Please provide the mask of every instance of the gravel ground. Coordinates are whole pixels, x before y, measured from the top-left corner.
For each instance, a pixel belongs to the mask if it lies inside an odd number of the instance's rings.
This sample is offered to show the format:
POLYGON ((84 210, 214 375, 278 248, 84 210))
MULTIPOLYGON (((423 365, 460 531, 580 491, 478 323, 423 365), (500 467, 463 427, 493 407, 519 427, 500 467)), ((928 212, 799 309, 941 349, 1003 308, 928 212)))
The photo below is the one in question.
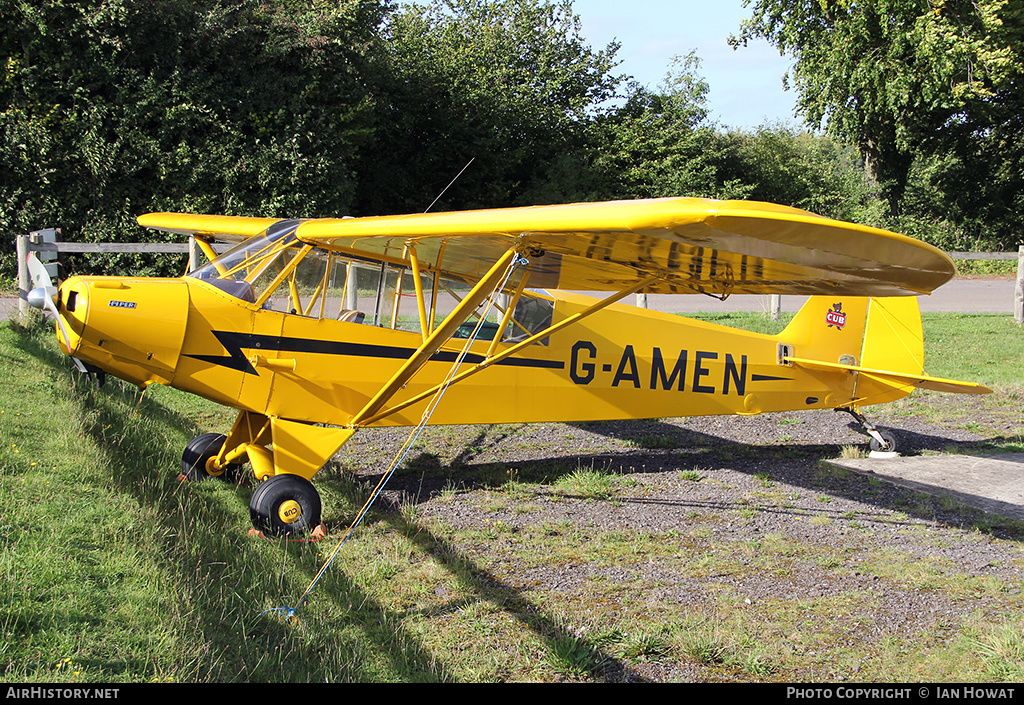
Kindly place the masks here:
MULTIPOLYGON (((946 638, 971 616, 1007 609, 1004 600, 1020 595, 1024 562, 1018 525, 946 501, 822 467, 820 459, 839 457, 845 445, 866 448, 866 440, 847 414, 824 411, 744 417, 710 417, 641 421, 426 429, 402 470, 390 480, 382 503, 414 505, 422 516, 454 531, 500 521, 522 535, 545 525, 572 526, 591 535, 628 531, 681 538, 681 553, 704 552, 739 557, 740 567, 728 574, 698 575, 682 561, 642 560, 630 563, 579 565, 524 563, 510 541, 502 540, 458 547, 510 591, 520 595, 539 590, 585 607, 597 584, 636 585, 648 603, 677 605, 684 614, 712 610, 723 591, 752 607, 797 599, 824 600, 850 594, 868 595, 861 612, 844 618, 843 636, 852 645, 907 635, 912 640, 946 638), (875 561, 882 550, 927 561, 939 574, 990 578, 1000 586, 993 600, 886 579, 864 562, 875 561), (766 570, 756 555, 744 560, 738 548, 773 540, 816 547, 842 557, 843 565, 824 567, 817 561, 779 555, 780 570, 766 570), (560 480, 578 469, 598 470, 619 477, 611 497, 577 496, 560 480), (494 502, 502 471, 521 480, 526 492, 509 503, 494 502)), ((897 434, 904 455, 951 450, 1020 430, 1019 417, 978 413, 989 429, 971 433, 953 423, 925 422, 920 415, 874 419, 897 434)), ((358 433, 343 452, 341 463, 372 487, 407 431, 382 430, 358 433)), ((709 676, 693 663, 621 665, 614 680, 691 680, 709 676)), ((810 680, 858 678, 858 666, 831 664, 824 658, 809 659, 806 672, 788 676, 810 680)), ((591 619, 612 621, 624 617, 613 609, 591 619)), ((934 396, 948 413, 957 398, 934 396)), ((785 647, 800 652, 798 642, 785 647)))

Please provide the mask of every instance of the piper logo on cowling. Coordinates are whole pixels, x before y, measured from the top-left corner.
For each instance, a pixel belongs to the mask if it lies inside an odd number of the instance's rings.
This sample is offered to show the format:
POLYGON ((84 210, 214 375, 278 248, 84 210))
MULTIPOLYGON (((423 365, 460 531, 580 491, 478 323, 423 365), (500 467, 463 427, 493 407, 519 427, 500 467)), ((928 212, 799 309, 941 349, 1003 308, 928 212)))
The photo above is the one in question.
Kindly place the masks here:
POLYGON ((846 314, 842 312, 842 302, 833 304, 833 308, 826 313, 826 321, 829 327, 835 327, 838 329, 842 329, 846 323, 846 314))
POLYGON ((136 302, 131 302, 112 300, 108 302, 110 307, 133 309, 137 308, 136 307, 136 302))

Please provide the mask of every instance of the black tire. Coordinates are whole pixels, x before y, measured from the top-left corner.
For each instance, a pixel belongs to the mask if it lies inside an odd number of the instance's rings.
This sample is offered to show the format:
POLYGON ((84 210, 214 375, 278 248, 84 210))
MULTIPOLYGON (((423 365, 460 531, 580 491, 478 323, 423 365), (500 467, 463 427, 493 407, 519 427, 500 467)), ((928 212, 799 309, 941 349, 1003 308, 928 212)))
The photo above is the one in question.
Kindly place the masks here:
POLYGON ((259 485, 254 493, 250 502, 250 512, 253 527, 267 535, 282 537, 297 535, 311 531, 321 523, 322 505, 318 492, 308 480, 297 475, 282 474, 270 477, 259 485))
POLYGON ((210 433, 199 435, 188 443, 183 453, 182 460, 182 474, 190 480, 196 481, 216 476, 226 481, 235 482, 240 478, 242 466, 239 464, 229 464, 219 475, 211 475, 207 470, 207 461, 218 454, 226 438, 224 434, 210 433))
POLYGON ((876 438, 871 437, 869 445, 871 451, 876 452, 895 452, 897 445, 896 437, 891 431, 878 429, 878 433, 885 442, 884 447, 876 438))

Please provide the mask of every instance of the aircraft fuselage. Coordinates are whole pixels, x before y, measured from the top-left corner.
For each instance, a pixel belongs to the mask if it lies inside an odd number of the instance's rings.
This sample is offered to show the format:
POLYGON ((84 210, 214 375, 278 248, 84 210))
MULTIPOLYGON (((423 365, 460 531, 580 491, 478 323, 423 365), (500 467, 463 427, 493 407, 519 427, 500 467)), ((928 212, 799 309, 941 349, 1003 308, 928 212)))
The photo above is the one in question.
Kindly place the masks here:
MULTIPOLYGON (((827 347, 829 359, 861 359, 868 298, 845 297, 843 325, 837 325, 832 302, 809 303, 821 310, 806 312, 807 323, 780 336, 762 335, 616 303, 564 328, 448 388, 430 421, 436 424, 501 423, 672 417, 838 407, 855 400, 855 376, 845 372, 813 373, 779 363, 780 342, 793 351, 827 347)), ((262 309, 197 279, 72 278, 61 287, 61 311, 72 333, 66 352, 137 385, 167 384, 237 409, 291 420, 346 426, 423 341, 417 332, 262 309)), ((396 403, 439 384, 458 358, 466 339, 452 338, 394 397, 396 403)), ((556 291, 552 322, 577 314, 593 302, 589 297, 556 291)), ((425 401, 374 421, 371 425, 413 425, 419 421, 425 401)), ((466 367, 479 363, 493 346, 490 340, 475 340, 461 364, 466 367)), ((512 344, 500 341, 492 349, 498 351, 512 344)))

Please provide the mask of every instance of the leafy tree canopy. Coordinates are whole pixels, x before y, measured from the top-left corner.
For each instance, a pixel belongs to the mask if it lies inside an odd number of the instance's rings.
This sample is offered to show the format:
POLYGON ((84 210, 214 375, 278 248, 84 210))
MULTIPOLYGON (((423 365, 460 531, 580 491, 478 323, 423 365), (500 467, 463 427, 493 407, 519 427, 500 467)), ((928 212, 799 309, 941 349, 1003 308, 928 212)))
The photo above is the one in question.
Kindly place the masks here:
MULTIPOLYGON (((766 200, 903 231, 954 249, 1013 246, 1024 228, 1024 3, 1005 0, 747 0, 752 13, 733 43, 763 36, 796 59, 791 79, 810 130, 770 124, 753 131, 725 131, 709 120, 706 83, 696 53, 679 55, 661 86, 643 87, 616 72, 618 44, 593 49, 583 40, 571 0, 429 0, 407 5, 381 0, 0 0, 0 60, 0 221, 9 233, 58 226, 73 240, 138 240, 137 214, 157 210, 302 217, 376 214, 577 201, 685 195, 766 200)), ((153 274, 154 263, 126 255, 90 262, 96 270, 153 274)), ((0 269, 13 272, 13 251, 2 251, 0 269)))
POLYGON ((513 205, 538 196, 549 179, 547 169, 576 144, 592 113, 613 95, 619 79, 612 74, 616 44, 595 52, 579 35, 580 25, 569 0, 435 0, 430 4, 405 6, 390 16, 383 28, 384 48, 374 93, 377 141, 362 157, 359 212, 377 214, 423 210, 465 165, 473 160, 464 177, 435 205, 440 209, 513 205))
POLYGON ((823 126, 833 135, 858 147, 869 171, 880 184, 892 213, 898 212, 915 153, 937 149, 948 133, 988 128, 992 123, 994 97, 1019 89, 1024 62, 1021 53, 1022 10, 1019 3, 996 0, 746 0, 753 12, 733 42, 738 45, 753 37, 763 37, 796 59, 791 80, 798 93, 798 109, 812 126, 823 126))
POLYGON ((338 0, 326 4, 309 0, 51 0, 0 0, 0 50, 6 69, 0 78, 0 131, 4 143, 0 176, 0 218, 9 231, 20 232, 58 224, 70 237, 102 240, 136 237, 135 215, 153 209, 296 216, 335 213, 349 208, 354 191, 354 152, 366 138, 366 98, 360 79, 386 5, 372 0, 338 0))

